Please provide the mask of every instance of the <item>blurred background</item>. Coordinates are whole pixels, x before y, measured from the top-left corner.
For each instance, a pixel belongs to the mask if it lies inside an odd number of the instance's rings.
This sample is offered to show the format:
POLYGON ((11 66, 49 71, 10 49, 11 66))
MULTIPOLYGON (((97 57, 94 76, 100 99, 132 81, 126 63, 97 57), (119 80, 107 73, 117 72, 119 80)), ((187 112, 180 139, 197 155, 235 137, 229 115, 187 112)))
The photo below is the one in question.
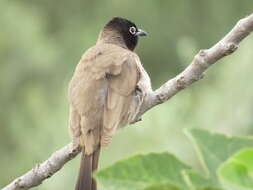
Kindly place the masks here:
MULTIPOLYGON (((141 39, 137 51, 147 71, 150 75, 154 89, 183 70, 191 61, 194 55, 202 48, 208 48, 221 39, 234 25, 240 18, 252 13, 253 0, 215 0, 211 1, 195 0, 158 0, 154 1, 134 0, 123 1, 113 0, 101 1, 95 0, 57 1, 45 0, 41 1, 23 0, 0 0, 0 148, 0 188, 32 168, 35 164, 45 160, 55 151, 69 142, 68 127, 68 110, 67 93, 68 83, 83 52, 95 43, 99 32, 106 22, 114 16, 119 16, 128 18, 147 31, 149 36, 141 39)), ((168 151, 174 153, 181 160, 201 170, 195 156, 195 152, 182 130, 191 127, 200 127, 235 135, 253 135, 253 89, 252 85, 253 77, 253 36, 251 35, 241 43, 237 52, 223 59, 207 71, 205 78, 178 94, 166 103, 156 107, 144 115, 142 121, 121 130, 114 136, 112 144, 102 151, 100 167, 105 167, 121 159, 137 153, 157 152, 168 151)), ((34 189, 40 190, 61 189, 73 189, 78 169, 79 160, 78 156, 50 179, 34 189)))

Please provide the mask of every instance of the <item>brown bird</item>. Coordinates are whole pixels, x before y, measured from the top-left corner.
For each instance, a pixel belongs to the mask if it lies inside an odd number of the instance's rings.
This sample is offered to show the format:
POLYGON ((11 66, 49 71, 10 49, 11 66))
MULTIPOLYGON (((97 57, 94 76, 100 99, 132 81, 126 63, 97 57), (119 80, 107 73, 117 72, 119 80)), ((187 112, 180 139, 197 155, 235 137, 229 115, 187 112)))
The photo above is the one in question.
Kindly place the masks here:
POLYGON ((139 36, 145 36, 147 33, 140 29, 132 22, 126 19, 115 17, 106 24, 100 33, 96 44, 85 52, 77 66, 69 85, 69 99, 70 107, 69 126, 74 146, 82 146, 82 154, 79 174, 75 189, 78 190, 96 190, 96 183, 92 176, 92 172, 97 169, 100 147, 108 145, 111 141, 112 136, 118 128, 125 126, 135 119, 137 113, 143 100, 144 94, 147 89, 151 89, 149 78, 142 66, 137 54, 133 52, 137 44, 139 36))

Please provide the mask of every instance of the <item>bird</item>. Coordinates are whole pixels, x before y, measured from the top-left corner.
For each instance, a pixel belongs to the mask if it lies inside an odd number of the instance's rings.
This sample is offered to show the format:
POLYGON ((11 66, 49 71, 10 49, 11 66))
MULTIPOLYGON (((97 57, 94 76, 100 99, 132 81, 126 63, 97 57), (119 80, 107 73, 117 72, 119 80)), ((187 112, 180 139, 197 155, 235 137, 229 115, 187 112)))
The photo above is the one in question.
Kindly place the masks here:
POLYGON ((82 56, 69 83, 68 95, 69 103, 69 128, 73 146, 81 147, 82 151, 80 167, 77 181, 75 186, 75 190, 97 190, 97 185, 95 179, 93 179, 92 174, 98 167, 98 161, 101 147, 104 147, 111 143, 112 137, 116 130, 125 126, 132 122, 136 117, 144 98, 145 91, 151 89, 150 80, 145 70, 142 65, 138 56, 134 51, 138 43, 139 37, 148 35, 145 31, 137 27, 135 23, 127 19, 119 17, 114 17, 107 22, 100 32, 96 44, 87 50, 82 56))

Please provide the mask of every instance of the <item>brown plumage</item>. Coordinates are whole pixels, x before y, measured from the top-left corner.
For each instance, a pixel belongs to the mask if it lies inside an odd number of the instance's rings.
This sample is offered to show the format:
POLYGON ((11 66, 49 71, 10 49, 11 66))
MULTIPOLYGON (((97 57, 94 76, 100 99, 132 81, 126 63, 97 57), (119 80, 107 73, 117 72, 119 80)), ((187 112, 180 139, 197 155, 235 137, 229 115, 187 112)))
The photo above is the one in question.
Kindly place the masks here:
POLYGON ((92 176, 92 171, 97 169, 100 147, 108 145, 111 141, 113 135, 117 129, 126 125, 136 116, 137 108, 141 101, 136 90, 137 85, 141 78, 142 69, 138 56, 133 51, 138 41, 138 37, 145 34, 142 30, 138 29, 135 24, 128 20, 117 17, 109 21, 101 31, 96 45, 87 50, 83 55, 77 66, 73 76, 69 85, 69 97, 70 107, 69 126, 74 145, 81 145, 82 149, 82 154, 81 163, 78 180, 76 184, 76 190, 96 190, 96 183, 92 176))

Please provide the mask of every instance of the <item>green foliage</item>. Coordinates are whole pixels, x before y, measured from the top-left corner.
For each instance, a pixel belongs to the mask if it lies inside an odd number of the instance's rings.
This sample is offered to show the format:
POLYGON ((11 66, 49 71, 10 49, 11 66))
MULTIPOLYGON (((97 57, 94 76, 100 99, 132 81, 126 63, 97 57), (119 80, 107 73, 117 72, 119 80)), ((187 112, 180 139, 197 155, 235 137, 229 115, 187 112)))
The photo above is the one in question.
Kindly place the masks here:
POLYGON ((253 138, 249 137, 226 136, 221 134, 214 133, 205 131, 205 130, 196 129, 192 129, 187 131, 187 134, 190 138, 194 145, 200 161, 205 171, 206 176, 207 176, 211 179, 213 184, 218 184, 218 180, 216 175, 216 171, 220 165, 235 153, 242 149, 246 147, 253 147, 253 138))
POLYGON ((218 170, 218 174, 220 178, 223 185, 229 190, 252 190, 253 188, 253 149, 245 149, 236 154, 229 158, 229 160, 222 164, 218 170))
POLYGON ((226 188, 228 183, 231 189, 233 183, 243 188, 237 188, 240 190, 252 189, 253 185, 253 179, 252 175, 253 171, 253 149, 247 149, 233 156, 233 154, 247 147, 253 147, 253 138, 248 137, 228 136, 199 129, 191 129, 186 132, 193 143, 197 151, 199 160, 205 170, 206 175, 201 175, 194 169, 186 165, 171 154, 167 153, 152 153, 145 155, 137 155, 127 159, 119 161, 108 168, 98 171, 95 175, 102 187, 109 190, 125 190, 129 189, 138 190, 193 190, 219 190, 226 188), (216 174, 218 167, 219 179, 216 174))
POLYGON ((154 187, 158 186, 162 186, 168 188, 173 186, 173 188, 178 187, 185 188, 187 186, 181 174, 182 171, 190 168, 184 164, 177 159, 173 155, 166 153, 162 153, 158 154, 154 153, 151 153, 147 155, 138 155, 125 160, 120 161, 114 164, 112 167, 102 170, 96 175, 98 179, 105 187, 105 189, 112 190, 126 190, 130 189, 134 190, 145 189, 155 189, 154 187))

